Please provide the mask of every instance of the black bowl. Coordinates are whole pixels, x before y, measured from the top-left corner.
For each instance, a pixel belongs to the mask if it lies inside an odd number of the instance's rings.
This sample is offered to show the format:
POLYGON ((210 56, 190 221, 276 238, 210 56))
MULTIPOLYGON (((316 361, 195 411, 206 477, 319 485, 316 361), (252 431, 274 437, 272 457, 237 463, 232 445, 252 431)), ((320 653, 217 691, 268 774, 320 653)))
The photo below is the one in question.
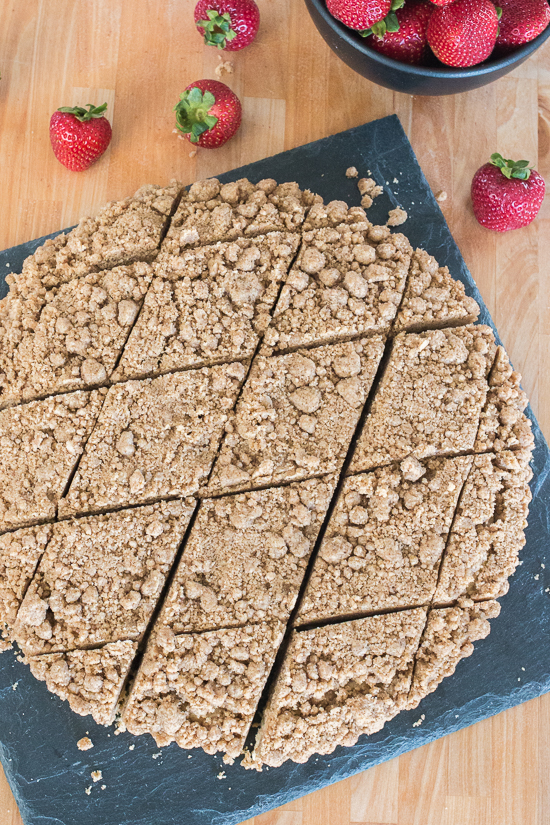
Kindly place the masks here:
POLYGON ((465 69, 454 69, 441 64, 436 67, 413 66, 382 55, 370 48, 361 36, 338 21, 327 10, 325 0, 304 0, 309 12, 320 34, 335 54, 357 73, 378 84, 393 90, 410 94, 438 96, 464 92, 480 87, 496 80, 516 68, 547 40, 550 35, 550 25, 532 42, 520 47, 505 57, 491 58, 481 64, 465 69))

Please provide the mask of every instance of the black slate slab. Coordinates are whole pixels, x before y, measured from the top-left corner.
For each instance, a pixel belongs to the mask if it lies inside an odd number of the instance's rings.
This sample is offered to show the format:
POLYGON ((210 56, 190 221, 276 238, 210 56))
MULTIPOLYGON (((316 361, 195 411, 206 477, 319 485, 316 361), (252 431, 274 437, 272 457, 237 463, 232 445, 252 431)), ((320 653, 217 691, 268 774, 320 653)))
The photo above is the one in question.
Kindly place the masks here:
MULTIPOLYGON (((239 765, 229 766, 201 751, 186 752, 173 745, 159 751, 151 738, 119 734, 73 714, 67 704, 50 694, 10 652, 0 655, 0 756, 26 825, 232 825, 539 695, 550 690, 550 452, 531 411, 536 440, 532 502, 523 559, 488 638, 476 644, 474 656, 459 663, 457 671, 414 711, 401 714, 376 735, 364 737, 354 748, 340 748, 329 757, 312 758, 306 765, 289 764, 260 773, 244 771, 239 765), (82 754, 76 747, 77 740, 89 733, 95 748, 82 754), (101 769, 103 779, 93 784, 90 773, 101 769), (420 726, 412 727, 422 713, 426 717, 420 726)), ((401 204, 411 216, 403 228, 413 244, 424 247, 464 282, 466 289, 482 306, 481 322, 492 323, 473 280, 464 263, 397 118, 388 117, 230 172, 223 179, 276 177, 279 181, 294 180, 329 199, 344 199, 350 204, 360 203, 355 181, 346 180, 345 169, 354 164, 364 175, 368 169, 385 190, 368 213, 372 220, 385 222, 388 209, 401 204)), ((0 283, 6 272, 19 270, 23 259, 39 245, 42 239, 0 253, 0 283)))

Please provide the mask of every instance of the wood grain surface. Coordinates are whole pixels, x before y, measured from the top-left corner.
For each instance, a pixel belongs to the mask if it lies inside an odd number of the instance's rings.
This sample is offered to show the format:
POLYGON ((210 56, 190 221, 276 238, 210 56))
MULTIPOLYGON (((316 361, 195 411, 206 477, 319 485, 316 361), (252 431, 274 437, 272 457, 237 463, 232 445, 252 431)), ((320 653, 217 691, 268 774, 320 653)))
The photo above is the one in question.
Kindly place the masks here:
MULTIPOLYGON (((550 427, 550 196, 532 226, 502 235, 486 231, 475 223, 468 199, 472 175, 494 150, 508 157, 531 159, 550 183, 550 44, 510 75, 480 90, 447 98, 412 97, 387 91, 355 75, 329 51, 311 23, 301 0, 258 0, 263 22, 256 43, 239 53, 223 55, 234 71, 222 77, 242 99, 244 114, 242 130, 226 147, 190 157, 191 145, 174 134, 173 108, 187 83, 212 76, 221 60, 218 50, 204 46, 192 23, 193 0, 2 0, 0 7, 0 248, 5 248, 75 223, 109 200, 127 196, 145 182, 164 183, 174 176, 187 183, 392 113, 398 114, 434 192, 447 192, 442 209, 498 327, 547 438, 550 427), (55 160, 48 139, 49 117, 58 106, 107 102, 114 138, 105 156, 86 173, 70 173, 55 160)), ((544 825, 550 824, 550 694, 249 821, 247 825, 544 825)), ((20 825, 21 820, 3 774, 0 778, 0 825, 20 825)))

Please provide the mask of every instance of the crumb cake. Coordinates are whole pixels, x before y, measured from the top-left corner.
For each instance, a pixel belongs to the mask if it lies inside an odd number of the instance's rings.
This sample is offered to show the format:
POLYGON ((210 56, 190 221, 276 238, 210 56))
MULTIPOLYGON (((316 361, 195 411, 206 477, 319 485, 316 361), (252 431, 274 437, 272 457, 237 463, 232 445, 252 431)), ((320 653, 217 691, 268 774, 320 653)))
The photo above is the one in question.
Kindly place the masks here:
POLYGON ((124 640, 141 640, 146 629, 194 509, 195 500, 187 499, 160 503, 109 514, 59 522, 53 526, 52 535, 19 610, 15 627, 16 640, 27 655, 61 652, 124 640))
POLYGON ((60 502, 60 513, 64 515, 91 512, 173 496, 194 494, 212 466, 223 431, 245 373, 244 365, 236 363, 114 385, 110 388, 96 425, 65 499, 60 502))
POLYGON ((489 327, 476 324, 480 308, 450 271, 393 228, 408 218, 403 208, 392 209, 386 226, 372 225, 366 211, 382 189, 371 177, 357 181, 361 207, 323 199, 295 183, 205 180, 190 185, 144 186, 134 196, 109 204, 71 231, 46 241, 8 280, 9 294, 0 301, 0 650, 18 644, 33 674, 77 713, 154 738, 159 746, 200 747, 231 762, 246 751, 243 767, 277 766, 354 744, 433 691, 488 633, 525 541, 534 439, 519 378, 489 327))
POLYGON ((179 256, 161 257, 154 266, 155 276, 138 321, 132 331, 115 378, 132 378, 179 369, 190 368, 252 357, 262 334, 270 322, 270 314, 299 242, 299 234, 274 232, 253 238, 240 238, 230 243, 222 243, 185 252, 179 256))
POLYGON ((259 356, 255 359, 233 417, 226 427, 227 432, 214 468, 209 489, 210 493, 275 484, 340 470, 383 353, 383 338, 375 337, 324 346, 273 357, 259 356))
POLYGON ((175 633, 204 631, 276 619, 286 623, 296 602, 306 568, 333 494, 337 479, 334 474, 320 479, 312 479, 286 486, 201 501, 200 508, 159 620, 159 625, 168 627, 175 633))

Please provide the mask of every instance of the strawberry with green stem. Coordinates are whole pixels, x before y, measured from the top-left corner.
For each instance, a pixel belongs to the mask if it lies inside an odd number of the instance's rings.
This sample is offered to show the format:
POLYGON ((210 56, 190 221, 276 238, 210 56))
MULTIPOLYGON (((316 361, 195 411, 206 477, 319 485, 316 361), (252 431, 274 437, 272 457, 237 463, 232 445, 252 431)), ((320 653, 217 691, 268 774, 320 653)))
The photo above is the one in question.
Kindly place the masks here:
POLYGON ((361 32, 369 29, 375 24, 382 20, 390 13, 392 5, 392 0, 326 0, 327 8, 330 13, 338 20, 348 27, 361 32))
POLYGON ((527 160, 515 161, 503 158, 499 153, 493 153, 489 162, 478 169, 473 178, 471 189, 472 204, 475 216, 479 223, 486 228, 502 232, 523 227, 532 222, 538 213, 545 194, 545 182, 538 172, 531 168, 527 160))
POLYGON ((411 64, 421 65, 426 62, 429 52, 427 40, 427 26, 433 10, 431 3, 423 0, 408 0, 404 6, 402 0, 393 0, 392 9, 385 19, 373 25, 367 32, 362 32, 363 36, 370 36, 367 42, 372 49, 390 58, 411 64))
POLYGON ((61 107, 51 117, 49 130, 51 143, 55 156, 64 166, 73 171, 82 171, 88 168, 101 157, 109 145, 112 135, 111 125, 103 115, 107 108, 107 102, 97 108, 90 104, 85 107, 61 107))
POLYGON ((242 108, 238 97, 224 84, 218 81, 205 79, 194 82, 187 87, 175 108, 177 129, 193 144, 206 148, 216 148, 221 146, 233 137, 241 124, 242 116, 242 108))
POLYGON ((252 0, 199 0, 195 8, 194 17, 197 29, 204 37, 205 44, 229 51, 237 51, 249 45, 255 38, 258 31, 260 20, 260 14, 257 4, 252 0))

